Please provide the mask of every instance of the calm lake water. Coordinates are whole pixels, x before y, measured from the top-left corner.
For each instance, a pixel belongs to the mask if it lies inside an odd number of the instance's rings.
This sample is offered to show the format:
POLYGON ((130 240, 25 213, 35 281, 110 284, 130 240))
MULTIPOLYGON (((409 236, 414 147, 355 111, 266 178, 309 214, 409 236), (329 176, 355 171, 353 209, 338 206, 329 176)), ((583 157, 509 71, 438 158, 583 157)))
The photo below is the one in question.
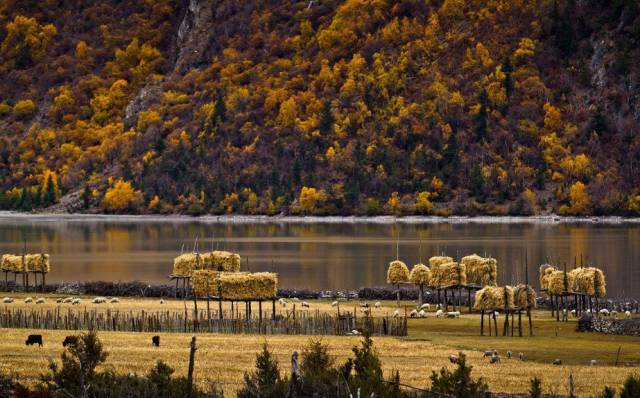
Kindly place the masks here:
POLYGON ((399 258, 410 265, 442 252, 457 258, 467 254, 491 255, 498 260, 500 284, 524 281, 524 256, 526 250, 529 261, 529 281, 537 286, 539 265, 546 261, 573 266, 574 258, 603 268, 606 273, 609 297, 640 296, 640 224, 615 224, 455 223, 391 224, 369 223, 217 223, 170 219, 166 221, 153 220, 101 219, 0 217, 0 253, 21 253, 25 243, 28 252, 50 252, 52 257, 52 270, 46 281, 101 280, 138 280, 165 284, 172 268, 172 259, 182 251, 192 250, 196 236, 200 250, 223 249, 240 252, 242 259, 242 268, 254 271, 274 271, 280 273, 280 286, 319 289, 351 289, 385 284, 387 264, 396 257, 396 242, 399 235, 399 258))

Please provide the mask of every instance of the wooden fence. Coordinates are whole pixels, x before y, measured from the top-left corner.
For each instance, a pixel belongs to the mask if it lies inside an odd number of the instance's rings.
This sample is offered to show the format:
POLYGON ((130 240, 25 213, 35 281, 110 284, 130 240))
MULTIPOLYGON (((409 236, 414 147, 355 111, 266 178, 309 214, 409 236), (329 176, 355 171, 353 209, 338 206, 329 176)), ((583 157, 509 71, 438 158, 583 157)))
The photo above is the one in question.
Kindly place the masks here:
POLYGON ((367 329, 372 335, 387 336, 407 336, 407 318, 356 316, 349 312, 338 314, 319 313, 321 311, 288 311, 273 318, 270 312, 264 312, 261 320, 258 315, 249 317, 235 316, 230 311, 224 313, 223 319, 219 319, 217 311, 213 310, 208 314, 206 310, 198 311, 197 318, 195 311, 130 311, 87 309, 13 309, 5 307, 0 310, 0 327, 5 328, 115 331, 144 332, 191 332, 245 334, 335 335, 346 335, 355 330, 361 333, 367 329))

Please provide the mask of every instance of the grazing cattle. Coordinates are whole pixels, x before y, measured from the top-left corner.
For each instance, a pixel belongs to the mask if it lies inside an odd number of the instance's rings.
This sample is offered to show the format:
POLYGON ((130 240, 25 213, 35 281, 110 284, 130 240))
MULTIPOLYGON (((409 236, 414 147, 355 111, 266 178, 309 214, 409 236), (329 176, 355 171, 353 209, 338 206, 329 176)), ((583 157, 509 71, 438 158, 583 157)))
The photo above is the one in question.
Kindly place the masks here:
POLYGON ((520 352, 518 355, 518 357, 520 361, 524 361, 525 357, 524 358, 524 353, 520 352))
POLYGON ((512 355, 512 351, 507 351, 507 358, 510 359, 511 359, 513 354, 512 355))
POLYGON ((43 346, 43 342, 42 335, 35 335, 32 334, 31 336, 30 334, 25 342, 25 345, 32 345, 37 344, 41 347, 43 346))
POLYGON ((490 363, 492 364, 500 362, 500 357, 497 355, 492 355, 490 358, 490 363))
POLYGON ((493 355, 494 351, 490 350, 485 350, 484 353, 484 357, 491 357, 493 355))
POLYGON ((62 344, 63 346, 64 347, 65 347, 72 344, 76 344, 78 340, 78 338, 77 336, 69 335, 70 336, 66 336, 62 344))
POLYGON ((158 335, 152 337, 152 344, 157 347, 161 346, 160 345, 160 336, 156 336, 158 335))

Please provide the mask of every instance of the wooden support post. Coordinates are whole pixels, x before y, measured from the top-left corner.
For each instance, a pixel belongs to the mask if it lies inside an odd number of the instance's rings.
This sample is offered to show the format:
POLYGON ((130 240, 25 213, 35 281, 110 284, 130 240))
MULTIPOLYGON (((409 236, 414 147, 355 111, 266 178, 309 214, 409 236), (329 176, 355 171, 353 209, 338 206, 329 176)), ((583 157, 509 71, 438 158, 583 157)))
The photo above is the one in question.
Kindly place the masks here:
POLYGON ((559 304, 559 298, 557 295, 555 301, 555 307, 556 319, 557 323, 560 319, 560 318, 559 311, 560 313, 559 304))
POLYGON ((503 325, 503 336, 507 336, 509 331, 509 313, 507 312, 505 312, 504 317, 505 319, 503 325))
POLYGON ((493 317, 494 325, 495 334, 496 338, 498 336, 497 321, 495 313, 495 310, 493 313, 493 317))
POLYGON ((523 336, 522 329, 522 311, 520 308, 518 311, 518 333, 519 337, 521 337, 523 336))
POLYGON ((484 336, 484 321, 485 313, 484 308, 482 311, 481 309, 481 314, 480 333, 481 336, 484 336))
POLYGON ((515 336, 514 335, 514 328, 515 322, 514 320, 515 312, 511 312, 511 337, 515 336))
POLYGON ((196 336, 194 335, 191 340, 189 360, 187 380, 187 398, 191 398, 193 395, 193 375, 195 362, 196 342, 196 336))
POLYGON ((489 336, 492 336, 492 313, 491 311, 488 315, 488 320, 489 332, 489 336))
MULTIPOLYGON (((211 322, 210 303, 210 294, 207 293, 207 315, 208 331, 211 332, 211 322)), ((208 289, 207 287, 207 291, 208 293, 208 289)), ((207 282, 208 284, 208 281, 207 282)))
POLYGON ((25 272, 26 282, 25 288, 25 292, 28 292, 29 290, 29 276, 27 272, 25 272))
POLYGON ((223 318, 223 314, 222 301, 220 297, 218 297, 218 301, 219 315, 219 319, 222 320, 223 318))
POLYGON ((259 319, 260 325, 262 322, 262 315, 263 317, 262 310, 262 300, 260 300, 259 302, 258 300, 259 314, 259 319))
POLYGON ((42 274, 42 292, 45 293, 46 285, 45 280, 46 274, 44 271, 42 274))
POLYGON ((441 289, 438 288, 437 291, 437 304, 441 305, 442 304, 441 299, 441 289))
POLYGON ((447 312, 448 312, 448 304, 447 289, 444 289, 444 311, 447 312))
POLYGON ((276 301, 274 298, 272 301, 272 320, 274 320, 275 322, 276 316, 276 301))
POLYGON ((551 316, 554 317, 555 315, 554 310, 555 312, 554 302, 554 298, 553 294, 550 294, 550 296, 551 316))
POLYGON ((194 310, 193 329, 194 333, 197 331, 198 327, 198 319, 199 317, 197 303, 197 296, 194 292, 193 298, 194 302, 194 310))
POLYGON ((472 312, 471 295, 471 288, 467 288, 468 294, 468 312, 470 313, 472 312))
POLYGON ((527 313, 529 328, 529 335, 530 337, 533 336, 533 329, 532 322, 531 309, 529 306, 527 309, 527 313))
POLYGON ((177 278, 173 278, 175 279, 175 285, 174 298, 177 298, 178 294, 178 288, 179 280, 177 278))

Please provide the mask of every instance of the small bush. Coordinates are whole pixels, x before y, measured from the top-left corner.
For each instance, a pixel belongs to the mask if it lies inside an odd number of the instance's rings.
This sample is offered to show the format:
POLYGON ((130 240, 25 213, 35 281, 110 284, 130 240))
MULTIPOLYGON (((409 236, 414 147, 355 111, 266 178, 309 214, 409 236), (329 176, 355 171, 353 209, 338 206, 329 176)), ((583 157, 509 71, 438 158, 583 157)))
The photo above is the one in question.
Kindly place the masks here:
POLYGON ((542 398, 542 384, 541 380, 537 377, 535 377, 530 380, 530 387, 529 394, 531 398, 542 398))
POLYGON ((244 378, 244 385, 238 393, 238 398, 278 398, 286 396, 288 380, 281 377, 278 361, 268 349, 268 347, 265 342, 262 352, 256 355, 256 367, 254 372, 250 373, 245 373, 244 378))
POLYGON ((620 392, 620 398, 636 398, 640 397, 640 375, 629 375, 625 381, 622 388, 620 392))
POLYGON ((457 397, 474 398, 483 398, 489 391, 488 386, 483 379, 473 380, 471 377, 472 366, 466 366, 466 356, 460 352, 457 369, 451 373, 445 366, 441 369, 439 374, 433 371, 430 378, 432 383, 432 391, 441 394, 449 394, 457 397))
POLYGON ((36 107, 33 101, 29 99, 23 100, 17 102, 14 107, 13 112, 16 118, 21 119, 26 118, 31 116, 35 113, 36 107))

